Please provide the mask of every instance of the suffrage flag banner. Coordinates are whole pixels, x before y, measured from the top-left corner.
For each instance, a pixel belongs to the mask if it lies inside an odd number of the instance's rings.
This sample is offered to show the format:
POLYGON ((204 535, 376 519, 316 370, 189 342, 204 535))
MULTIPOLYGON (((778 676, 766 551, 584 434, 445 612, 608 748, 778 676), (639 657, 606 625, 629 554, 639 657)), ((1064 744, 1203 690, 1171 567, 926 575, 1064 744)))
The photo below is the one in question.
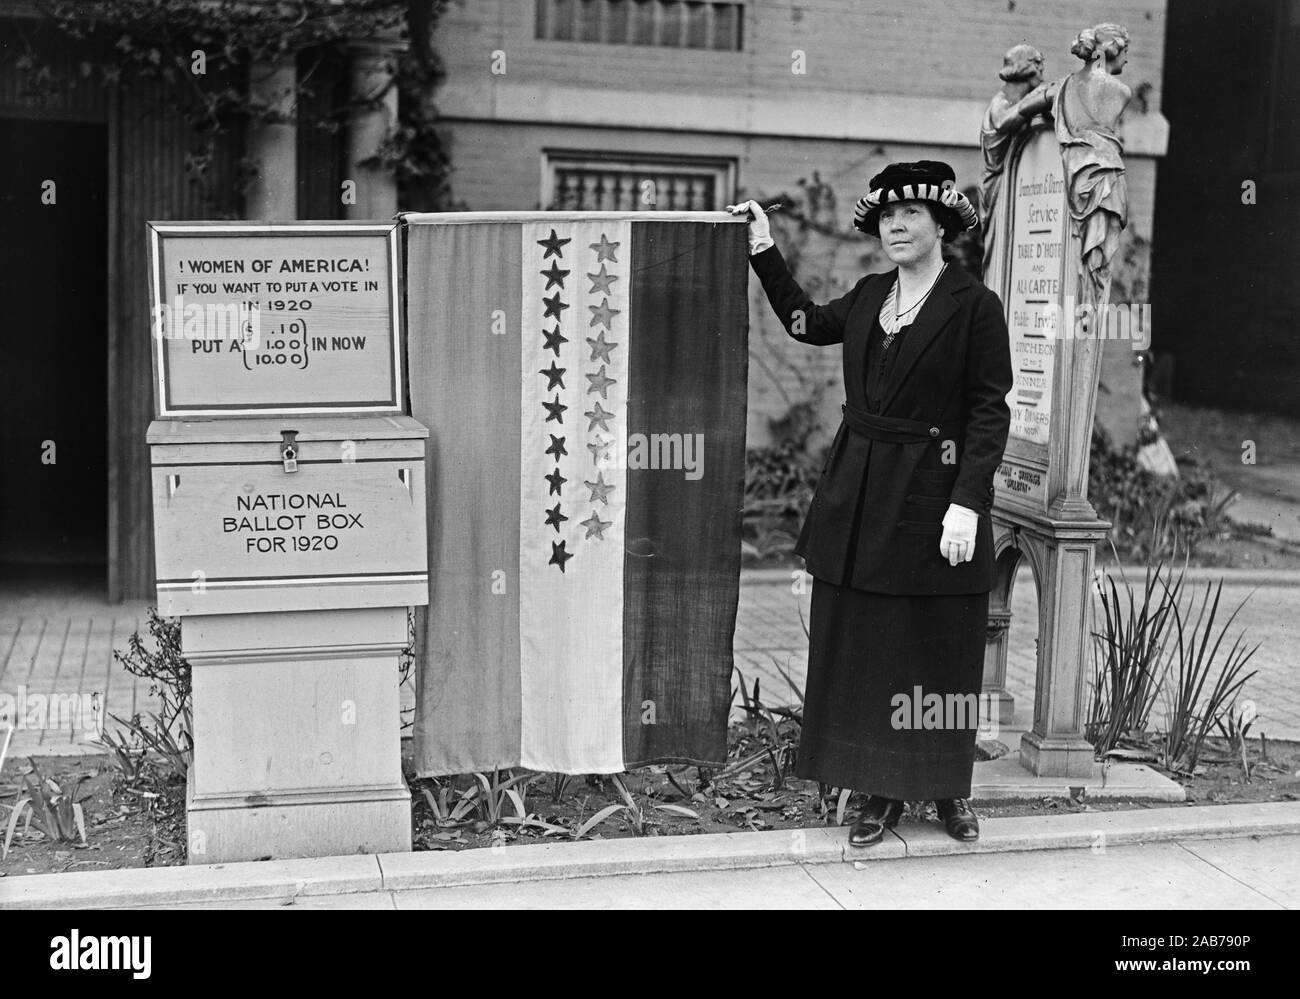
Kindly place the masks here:
POLYGON ((406 216, 411 415, 430 428, 428 490, 431 598, 418 635, 415 765, 423 777, 518 766, 552 773, 612 773, 653 761, 723 762, 738 589, 744 469, 747 361, 747 250, 744 224, 720 213, 469 213, 406 216))

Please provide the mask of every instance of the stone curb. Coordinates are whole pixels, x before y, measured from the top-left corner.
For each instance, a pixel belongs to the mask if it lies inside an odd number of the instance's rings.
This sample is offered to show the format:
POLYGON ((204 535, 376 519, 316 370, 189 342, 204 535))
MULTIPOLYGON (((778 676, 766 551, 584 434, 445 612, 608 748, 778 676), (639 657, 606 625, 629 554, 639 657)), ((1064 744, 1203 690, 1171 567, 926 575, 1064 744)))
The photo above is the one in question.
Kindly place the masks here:
MULTIPOLYGON (((379 862, 384 874, 384 888, 396 890, 653 873, 671 873, 762 868, 798 864, 839 863, 845 859, 847 830, 819 828, 765 832, 745 832, 545 844, 442 854, 431 864, 428 853, 380 855, 379 862), (475 854, 489 853, 486 859, 475 854)), ((902 841, 881 844, 890 858, 901 859, 906 855, 902 841)))
POLYGON ((284 898, 286 902, 297 896, 326 895, 384 890, 382 873, 374 855, 351 856, 172 867, 124 869, 67 874, 38 875, 0 878, 0 910, 15 908, 52 908, 67 909, 158 905, 199 902, 225 902, 253 899, 284 898))
POLYGON ((457 852, 429 852, 27 876, 0 879, 0 908, 107 908, 192 903, 214 903, 326 895, 637 874, 750 869, 781 866, 893 860, 909 857, 1072 849, 1092 849, 1175 840, 1300 834, 1300 801, 989 819, 982 822, 981 840, 967 846, 950 839, 936 823, 903 823, 877 847, 858 850, 847 847, 847 830, 827 828, 542 844, 457 852))
POLYGON ((1197 806, 1098 812, 1080 812, 1051 816, 1031 816, 981 821, 981 839, 969 845, 952 840, 937 823, 901 824, 896 829, 909 857, 1078 849, 1101 850, 1110 847, 1188 839, 1198 840, 1300 834, 1300 801, 1216 806, 1197 806))

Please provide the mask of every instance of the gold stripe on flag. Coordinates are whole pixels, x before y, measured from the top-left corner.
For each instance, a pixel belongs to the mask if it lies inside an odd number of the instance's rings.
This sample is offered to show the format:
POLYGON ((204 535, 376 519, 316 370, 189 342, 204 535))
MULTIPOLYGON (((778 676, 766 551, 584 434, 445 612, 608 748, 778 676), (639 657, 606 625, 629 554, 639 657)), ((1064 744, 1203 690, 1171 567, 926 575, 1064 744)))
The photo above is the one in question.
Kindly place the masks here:
POLYGON ((613 773, 623 771, 623 580, 630 299, 631 222, 559 221, 523 224, 519 593, 522 767, 551 772, 613 773))

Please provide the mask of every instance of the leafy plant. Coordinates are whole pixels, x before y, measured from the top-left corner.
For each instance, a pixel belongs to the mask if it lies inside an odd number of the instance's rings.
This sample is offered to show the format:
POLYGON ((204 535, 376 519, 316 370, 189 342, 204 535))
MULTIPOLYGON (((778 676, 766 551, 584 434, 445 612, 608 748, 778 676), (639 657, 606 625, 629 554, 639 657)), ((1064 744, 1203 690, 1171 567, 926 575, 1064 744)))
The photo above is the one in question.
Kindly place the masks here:
POLYGON ((143 641, 138 631, 133 633, 128 640, 128 650, 124 653, 114 649, 113 658, 128 672, 149 681, 151 695, 165 696, 178 706, 190 704, 192 681, 192 668, 181 652, 181 623, 179 618, 159 617, 156 608, 150 607, 147 613, 147 629, 156 651, 151 650, 143 641))
POLYGON ((477 791, 475 803, 480 819, 494 826, 499 825, 504 819, 507 802, 514 807, 517 819, 527 818, 525 798, 529 784, 537 777, 529 773, 515 775, 509 771, 494 770, 490 779, 485 773, 475 773, 474 777, 481 785, 473 790, 477 791), (515 788, 524 784, 523 795, 515 788))
POLYGON ((612 804, 606 806, 598 811, 589 818, 576 825, 570 833, 571 839, 575 841, 580 840, 591 832, 594 828, 618 813, 626 809, 626 804, 612 804))
POLYGON ((1139 736, 1147 729, 1148 719, 1160 691, 1165 650, 1174 620, 1173 609, 1181 589, 1186 565, 1170 588, 1163 579, 1164 563, 1147 567, 1140 606, 1136 605, 1133 586, 1119 569, 1128 605, 1124 605, 1114 578, 1107 573, 1098 589, 1104 614, 1103 631, 1094 632, 1092 693, 1084 734, 1100 756, 1112 751, 1124 738, 1139 736))
POLYGON ((742 543, 750 555, 760 557, 792 551, 800 523, 808 508, 816 484, 818 467, 807 452, 807 436, 810 428, 802 427, 766 446, 747 450, 742 523, 742 543))
POLYGON ((1240 756, 1244 777, 1247 782, 1251 782, 1251 768, 1248 757, 1247 741, 1255 716, 1253 703, 1248 701, 1239 708, 1235 700, 1224 716, 1215 722, 1228 745, 1229 752, 1240 756))
POLYGON ((1220 628, 1217 637, 1212 636, 1223 584, 1222 578, 1214 588, 1207 580, 1195 621, 1189 627, 1176 600, 1173 606, 1178 642, 1168 671, 1173 684, 1168 693, 1166 720, 1168 729, 1164 746, 1164 763, 1170 769, 1194 772, 1207 736, 1213 727, 1221 723, 1243 686, 1257 671, 1242 675, 1243 668, 1258 649, 1259 643, 1248 649, 1243 645, 1244 631, 1237 636, 1222 663, 1218 662, 1218 654, 1228 629, 1249 597, 1245 597, 1220 628), (1206 684, 1213 677, 1208 694, 1203 695, 1206 684))
POLYGON ((125 729, 125 734, 112 735, 106 730, 100 734, 100 741, 114 753, 126 776, 138 775, 144 753, 154 752, 174 777, 185 780, 193 761, 192 668, 181 652, 181 620, 159 616, 155 608, 149 608, 147 625, 154 649, 146 645, 137 631, 130 636, 126 653, 114 650, 114 658, 126 671, 149 681, 151 694, 160 698, 162 710, 150 713, 145 720, 138 712, 127 721, 115 715, 110 716, 125 729))
POLYGON ((553 777, 552 795, 551 796, 553 802, 559 803, 564 793, 573 779, 573 774, 567 774, 555 773, 553 777))
POLYGON ((70 791, 65 791, 52 778, 43 777, 33 761, 29 760, 33 774, 24 774, 18 798, 12 806, 0 852, 0 860, 6 859, 19 821, 25 818, 24 837, 33 824, 50 842, 87 843, 84 812, 76 794, 87 775, 80 775, 70 791), (33 784, 32 775, 36 778, 33 784))
POLYGON ((1135 445, 1116 449, 1100 424, 1093 427, 1089 467, 1089 497, 1100 516, 1111 521, 1110 541, 1119 556, 1128 561, 1149 562, 1170 558, 1180 550, 1191 556, 1200 542, 1237 531, 1226 517, 1226 509, 1236 500, 1238 494, 1222 485, 1210 469, 1191 459, 1181 459, 1178 477, 1159 476, 1140 466, 1135 445))
MULTIPOLYGON (((407 617, 407 624, 408 640, 406 646, 399 654, 398 666, 399 676, 399 686, 412 684, 415 653, 415 618, 413 609, 408 608, 407 617)), ((413 728, 414 708, 401 708, 399 713, 401 718, 400 726, 402 733, 413 728)))
POLYGON ((627 812, 634 833, 638 836, 644 836, 647 824, 647 817, 645 811, 638 805, 621 777, 616 774, 611 776, 611 781, 623 802, 622 809, 627 812))
POLYGON ((438 786, 436 797, 429 787, 421 787, 420 790, 437 824, 442 827, 452 827, 464 824, 468 816, 475 807, 478 787, 474 786, 458 792, 450 782, 438 786))
MULTIPOLYGON (((283 113, 251 97, 247 82, 255 67, 303 59, 295 84, 294 116, 300 128, 336 134, 357 110, 379 107, 392 89, 398 90, 397 115, 379 145, 360 165, 393 169, 402 188, 402 204, 415 211, 446 206, 450 169, 430 95, 445 73, 431 45, 432 32, 447 3, 443 0, 296 0, 291 4, 251 4, 238 0, 102 0, 92 5, 80 0, 43 0, 37 5, 47 24, 60 33, 59 43, 76 48, 80 76, 98 86, 115 87, 138 78, 166 84, 173 109, 192 129, 200 146, 185 157, 189 177, 212 203, 218 200, 209 188, 218 140, 238 139, 237 129, 248 119, 277 124, 283 113), (391 55, 392 82, 383 91, 335 98, 331 75, 320 71, 325 61, 344 66, 346 49, 356 39, 397 38, 405 27, 409 43, 391 55), (211 63, 200 72, 193 69, 196 50, 211 63)), ((59 89, 61 73, 30 44, 19 60, 27 92, 46 95, 59 89)), ((233 180, 240 193, 262 165, 250 162, 233 180)))
POLYGON ((779 743, 780 737, 776 720, 760 699, 760 678, 755 677, 752 696, 747 692, 744 675, 738 667, 734 667, 738 680, 738 687, 742 700, 742 708, 746 713, 746 720, 742 723, 753 738, 765 733, 774 745, 779 743))
POLYGON ((138 755, 136 767, 132 772, 138 774, 140 762, 150 751, 161 759, 167 772, 181 781, 186 779, 193 760, 192 717, 188 705, 181 712, 169 711, 165 700, 163 713, 150 712, 146 722, 138 712, 127 721, 116 715, 109 715, 130 734, 124 741, 119 733, 117 746, 101 735, 101 741, 112 749, 120 761, 123 755, 118 746, 133 744, 138 755))
POLYGON ((134 784, 141 778, 144 772, 147 750, 143 740, 137 736, 133 738, 120 730, 115 733, 105 728, 99 733, 98 742, 110 749, 116 759, 122 779, 128 784, 134 784))
MULTIPOLYGON (((621 775, 611 775, 611 781, 623 803, 622 807, 628 814, 634 833, 638 836, 644 836, 648 827, 655 824, 647 812, 637 803, 621 775)), ((688 807, 671 803, 653 803, 651 808, 699 820, 699 814, 688 807)))
MULTIPOLYGON (((743 770, 755 760, 767 756, 773 771, 773 790, 779 790, 793 771, 802 721, 802 711, 779 706, 769 707, 761 699, 759 678, 755 678, 752 695, 748 692, 743 674, 737 666, 738 687, 747 719, 741 724, 750 740, 759 743, 760 747, 756 754, 726 768, 716 779, 720 779, 736 772, 743 770)), ((802 697, 789 673, 773 661, 802 704, 802 697)))

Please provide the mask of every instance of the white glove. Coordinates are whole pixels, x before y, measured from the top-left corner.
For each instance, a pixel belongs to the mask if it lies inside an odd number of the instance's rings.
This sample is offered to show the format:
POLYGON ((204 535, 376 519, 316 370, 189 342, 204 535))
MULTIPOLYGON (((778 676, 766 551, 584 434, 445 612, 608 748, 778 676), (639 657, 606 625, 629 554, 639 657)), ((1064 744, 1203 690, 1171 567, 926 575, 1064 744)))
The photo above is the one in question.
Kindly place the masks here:
POLYGON ((771 236, 769 223, 767 215, 757 202, 750 200, 736 205, 727 206, 726 210, 735 215, 742 215, 749 214, 748 235, 749 255, 752 256, 774 245, 774 241, 771 236))
POLYGON ((955 567, 959 562, 973 560, 979 515, 974 511, 956 504, 950 504, 943 520, 943 531, 939 546, 941 556, 946 559, 955 567))

